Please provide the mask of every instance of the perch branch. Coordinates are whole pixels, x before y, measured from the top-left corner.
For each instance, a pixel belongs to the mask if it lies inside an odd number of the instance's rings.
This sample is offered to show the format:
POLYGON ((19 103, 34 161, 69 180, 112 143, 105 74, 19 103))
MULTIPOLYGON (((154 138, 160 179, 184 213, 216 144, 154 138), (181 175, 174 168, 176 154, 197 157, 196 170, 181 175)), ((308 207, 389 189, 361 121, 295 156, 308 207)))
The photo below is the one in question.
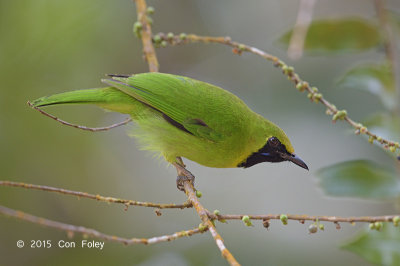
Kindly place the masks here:
POLYGON ((32 108, 38 111, 42 114, 64 125, 83 130, 94 132, 105 131, 124 125, 132 121, 132 119, 128 118, 121 122, 115 124, 109 125, 111 126, 93 128, 79 125, 70 123, 60 119, 44 111, 39 108, 34 106, 28 101, 27 104, 32 108))
POLYGON ((0 186, 18 187, 22 188, 54 192, 63 194, 76 196, 79 198, 84 198, 93 199, 99 201, 124 204, 126 207, 131 206, 136 206, 149 207, 161 209, 173 208, 178 209, 191 208, 192 206, 190 202, 186 202, 182 204, 167 204, 147 202, 136 201, 103 196, 91 194, 85 192, 81 192, 58 188, 47 186, 31 184, 24 183, 20 182, 4 181, 0 181, 0 186))
POLYGON ((101 239, 108 241, 117 242, 121 243, 125 245, 142 244, 148 245, 153 244, 170 241, 180 238, 197 234, 207 231, 207 228, 203 229, 196 228, 189 230, 181 231, 170 235, 166 235, 149 238, 124 238, 105 234, 93 229, 59 222, 36 216, 20 211, 14 210, 0 205, 0 214, 16 218, 22 220, 37 224, 67 232, 69 236, 73 237, 73 233, 77 233, 81 234, 85 236, 89 236, 101 239))
MULTIPOLYGON (((232 41, 230 37, 223 37, 201 36, 190 34, 182 38, 182 36, 174 36, 170 39, 165 33, 159 33, 160 38, 166 41, 171 45, 176 45, 201 42, 202 43, 218 43, 232 47, 234 53, 239 55, 244 52, 248 52, 259 56, 269 61, 273 62, 274 66, 280 68, 285 76, 291 81, 292 81, 297 89, 302 92, 307 90, 308 94, 307 97, 314 102, 323 104, 327 109, 326 113, 333 116, 333 123, 337 120, 344 120, 354 128, 356 134, 366 134, 372 141, 377 140, 383 148, 388 149, 392 152, 396 152, 400 147, 399 143, 384 138, 373 133, 360 123, 353 120, 348 116, 346 110, 338 110, 335 105, 326 100, 316 87, 312 87, 307 82, 302 80, 297 73, 294 72, 294 68, 289 66, 277 57, 267 53, 257 48, 233 41, 232 41)), ((400 161, 400 156, 397 157, 400 161)))
MULTIPOLYGON (((21 188, 38 190, 50 192, 54 192, 69 195, 76 196, 79 198, 86 198, 106 202, 123 204, 130 207, 130 205, 163 209, 181 209, 194 207, 192 206, 193 198, 182 204, 167 204, 137 201, 122 199, 91 194, 84 192, 75 191, 52 187, 19 182, 5 181, 0 181, 0 186, 17 187, 21 188)), ((291 215, 287 214, 288 220, 307 221, 317 221, 315 220, 330 222, 346 222, 350 223, 357 222, 392 222, 394 217, 400 216, 400 214, 393 215, 377 216, 346 217, 334 216, 320 216, 296 215, 291 215)), ((216 215, 211 213, 201 205, 201 214, 206 213, 209 219, 222 221, 225 220, 241 220, 245 214, 236 214, 216 215)), ((280 219, 280 214, 266 214, 264 215, 247 215, 250 219, 257 220, 269 220, 280 219)), ((197 198, 194 199, 198 202, 197 198)))
POLYGON ((185 192, 188 198, 196 210, 203 223, 209 230, 217 245, 220 250, 223 257, 228 261, 230 265, 240 265, 236 260, 231 253, 225 246, 222 237, 218 233, 213 222, 209 217, 209 213, 202 205, 199 201, 196 196, 195 189, 192 183, 188 181, 184 181, 184 186, 185 192))
POLYGON ((302 58, 304 45, 308 30, 312 20, 313 12, 314 7, 316 0, 301 0, 299 6, 296 23, 293 30, 289 44, 288 53, 289 58, 296 60, 302 58))

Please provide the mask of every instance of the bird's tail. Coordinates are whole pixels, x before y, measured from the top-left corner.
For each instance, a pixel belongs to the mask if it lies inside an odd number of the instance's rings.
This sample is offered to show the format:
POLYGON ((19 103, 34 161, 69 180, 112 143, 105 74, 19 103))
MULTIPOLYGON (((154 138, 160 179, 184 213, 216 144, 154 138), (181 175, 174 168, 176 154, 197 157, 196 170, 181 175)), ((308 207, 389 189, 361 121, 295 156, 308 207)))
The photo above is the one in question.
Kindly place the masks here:
POLYGON ((104 88, 100 88, 79 90, 67 92, 56 94, 49 96, 42 97, 31 102, 34 107, 39 107, 51 105, 64 104, 94 104, 99 106, 105 109, 113 111, 122 113, 131 114, 134 110, 138 103, 134 98, 126 94, 115 88, 111 87, 104 88))

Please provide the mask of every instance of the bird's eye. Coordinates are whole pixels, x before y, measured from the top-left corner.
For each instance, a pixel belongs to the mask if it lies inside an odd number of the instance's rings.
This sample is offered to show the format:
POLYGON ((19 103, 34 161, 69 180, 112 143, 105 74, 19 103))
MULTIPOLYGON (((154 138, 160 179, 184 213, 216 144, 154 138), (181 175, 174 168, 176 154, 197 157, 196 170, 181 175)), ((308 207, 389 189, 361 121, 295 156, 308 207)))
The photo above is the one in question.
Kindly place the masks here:
POLYGON ((280 143, 280 141, 275 137, 271 137, 271 139, 270 137, 268 141, 270 145, 270 146, 275 147, 277 147, 280 143))

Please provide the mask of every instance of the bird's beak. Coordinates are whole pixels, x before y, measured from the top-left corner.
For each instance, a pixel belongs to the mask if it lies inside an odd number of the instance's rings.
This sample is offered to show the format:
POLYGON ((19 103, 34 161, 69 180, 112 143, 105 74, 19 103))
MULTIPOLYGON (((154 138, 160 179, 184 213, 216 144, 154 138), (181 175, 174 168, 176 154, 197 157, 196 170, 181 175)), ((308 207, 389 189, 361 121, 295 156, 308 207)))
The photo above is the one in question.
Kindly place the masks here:
POLYGON ((309 170, 309 169, 305 162, 298 156, 294 154, 290 154, 292 155, 287 155, 283 158, 286 159, 288 161, 290 161, 299 166, 307 170, 309 170))

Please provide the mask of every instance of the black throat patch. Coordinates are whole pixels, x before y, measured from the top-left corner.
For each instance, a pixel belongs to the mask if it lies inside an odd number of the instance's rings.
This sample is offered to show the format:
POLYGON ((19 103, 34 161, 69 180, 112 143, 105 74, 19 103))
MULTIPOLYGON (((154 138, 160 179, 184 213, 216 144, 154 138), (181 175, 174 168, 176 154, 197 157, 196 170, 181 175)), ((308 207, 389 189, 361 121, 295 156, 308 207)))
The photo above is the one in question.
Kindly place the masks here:
POLYGON ((280 141, 273 137, 269 139, 263 147, 256 152, 252 153, 246 160, 240 163, 237 167, 246 168, 248 168, 259 163, 266 162, 281 162, 287 160, 283 158, 282 158, 281 154, 289 154, 286 149, 285 145, 281 144, 280 141), (272 140, 270 139, 274 139, 275 143, 270 141, 272 140))

